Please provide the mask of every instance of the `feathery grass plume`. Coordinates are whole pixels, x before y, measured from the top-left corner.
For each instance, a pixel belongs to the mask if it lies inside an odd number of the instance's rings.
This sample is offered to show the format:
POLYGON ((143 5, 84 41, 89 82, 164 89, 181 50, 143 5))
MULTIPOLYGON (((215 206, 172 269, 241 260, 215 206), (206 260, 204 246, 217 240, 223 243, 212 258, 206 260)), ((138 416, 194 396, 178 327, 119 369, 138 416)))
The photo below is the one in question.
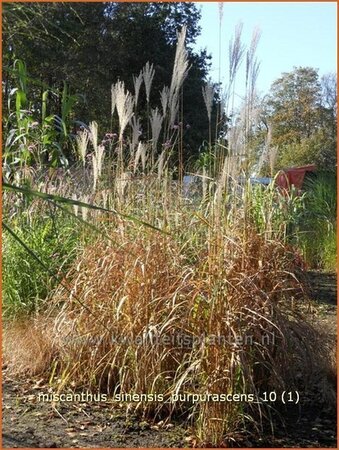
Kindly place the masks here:
POLYGON ((99 173, 101 169, 98 164, 99 160, 97 156, 100 151, 98 147, 98 126, 97 122, 93 121, 89 124, 90 135, 90 139, 92 143, 93 149, 94 147, 94 152, 92 155, 92 163, 93 185, 93 191, 97 190, 96 189, 99 173))
MULTIPOLYGON (((257 27, 253 32, 251 44, 249 49, 246 54, 246 73, 245 110, 245 141, 247 144, 250 140, 251 131, 253 122, 256 120, 256 116, 258 112, 255 107, 255 88, 260 66, 260 64, 255 56, 255 54, 260 37, 261 33, 257 27)), ((246 169, 248 172, 249 166, 249 159, 247 164, 246 162, 246 169)))
POLYGON ((95 154, 93 154, 92 157, 92 162, 93 180, 93 192, 96 190, 98 178, 98 173, 97 160, 95 154))
POLYGON ((154 109, 152 109, 151 114, 150 123, 151 121, 152 139, 152 144, 153 156, 155 153, 159 137, 161 130, 163 119, 163 117, 159 111, 157 107, 154 109))
POLYGON ((168 103, 169 97, 169 88, 166 86, 165 85, 160 93, 161 106, 162 108, 164 118, 165 117, 167 112, 168 103))
MULTIPOLYGON (((217 180, 215 192, 213 200, 214 209, 215 213, 215 220, 219 227, 219 221, 220 221, 223 209, 223 205, 227 196, 234 188, 235 180, 239 179, 240 171, 240 160, 235 155, 230 156, 226 156, 224 159, 220 174, 217 180)), ((234 207, 234 201, 233 204, 231 202, 230 208, 234 207)))
POLYGON ((92 121, 91 123, 90 121, 89 128, 90 133, 89 136, 93 147, 95 152, 97 151, 98 143, 98 125, 96 121, 92 121))
MULTIPOLYGON (((209 123, 209 141, 210 163, 210 171, 211 173, 212 165, 212 132, 211 119, 212 109, 214 97, 214 86, 211 80, 209 80, 206 84, 206 85, 202 87, 202 93, 207 112, 209 123)), ((216 162, 214 157, 214 163, 216 162)))
POLYGON ((244 119, 245 115, 244 112, 244 108, 242 108, 240 116, 230 129, 228 133, 229 154, 234 157, 241 155, 243 151, 244 141, 244 119))
POLYGON ((100 177, 102 173, 103 162, 104 158, 104 153, 105 149, 104 145, 99 145, 97 149, 96 155, 98 170, 98 176, 100 177))
POLYGON ((239 22, 236 27, 235 30, 234 38, 232 38, 229 44, 229 83, 231 86, 234 82, 236 75, 241 63, 244 56, 245 48, 241 41, 241 37, 243 28, 243 23, 239 22))
POLYGON ((170 113, 170 119, 169 124, 170 128, 175 122, 179 108, 179 93, 184 81, 187 76, 189 68, 189 64, 187 52, 185 46, 185 41, 187 28, 184 25, 181 30, 177 35, 178 37, 174 64, 170 88, 169 91, 169 97, 168 102, 170 113))
POLYGON ((122 201, 124 197, 125 191, 131 179, 131 173, 129 172, 122 172, 116 179, 116 181, 115 186, 118 197, 119 200, 122 201))
POLYGON ((252 102, 253 102, 255 95, 255 88, 257 80, 259 74, 260 66, 260 62, 256 57, 253 62, 251 71, 250 88, 250 98, 252 102))
POLYGON ((116 107, 118 115, 120 128, 119 133, 119 139, 121 142, 124 131, 127 125, 131 119, 133 115, 134 100, 132 95, 127 89, 125 92, 125 86, 124 82, 118 81, 115 85, 116 103, 116 107))
MULTIPOLYGON (((222 43, 222 31, 223 9, 223 2, 218 2, 219 24, 219 33, 218 52, 218 81, 219 91, 220 93, 221 81, 221 65, 222 43)), ((220 131, 221 120, 223 113, 223 109, 221 108, 221 104, 220 99, 217 105, 216 115, 215 128, 215 136, 220 136, 220 131)), ((220 155, 217 155, 217 159, 215 167, 220 166, 220 155)), ((216 147, 217 153, 220 153, 220 148, 216 147)))
POLYGON ((260 67, 260 63, 255 56, 256 51, 261 35, 261 29, 255 28, 253 32, 252 37, 250 48, 247 52, 246 57, 246 96, 248 103, 249 115, 251 109, 253 107, 255 96, 255 88, 259 72, 260 67))
POLYGON ((135 107, 137 107, 138 100, 141 86, 143 79, 143 73, 141 70, 139 74, 137 77, 133 75, 133 81, 135 93, 135 98, 134 96, 135 102, 135 107))
POLYGON ((145 174, 147 160, 148 160, 147 146, 145 145, 143 145, 141 149, 141 153, 140 153, 142 169, 145 174))
POLYGON ((165 165, 166 151, 166 149, 164 149, 160 155, 157 162, 158 172, 158 179, 160 182, 163 176, 163 173, 165 165))
POLYGON ((148 104, 150 100, 150 97, 151 87, 155 72, 153 66, 153 64, 149 64, 149 62, 147 62, 142 71, 145 86, 147 102, 148 104))
POLYGON ((115 111, 116 105, 116 85, 112 84, 111 89, 111 115, 112 117, 115 111))
POLYGON ((252 35, 252 38, 250 47, 246 54, 246 86, 249 82, 250 76, 255 76, 257 73, 259 69, 259 64, 256 60, 255 57, 255 53, 261 36, 261 32, 259 28, 255 28, 252 35))
POLYGON ((135 174, 138 168, 138 166, 142 153, 146 152, 146 146, 144 143, 140 142, 139 142, 137 150, 134 157, 133 167, 134 173, 135 174))
POLYGON ((141 127, 140 118, 134 115, 131 119, 130 123, 132 130, 132 134, 131 149, 133 153, 138 144, 140 135, 141 133, 141 127))
POLYGON ((214 86, 211 80, 209 80, 206 84, 206 85, 202 87, 202 92, 208 116, 209 122, 211 122, 211 116, 213 103, 214 97, 214 86))
POLYGON ((150 65, 148 61, 143 69, 143 77, 145 86, 147 102, 147 138, 149 141, 150 137, 149 121, 150 119, 150 97, 151 87, 153 79, 155 72, 153 68, 153 64, 150 65))
POLYGON ((104 157, 104 152, 105 148, 104 145, 98 145, 96 149, 94 154, 92 155, 93 169, 93 191, 95 191, 96 190, 97 182, 100 177, 102 173, 102 169, 104 157))
POLYGON ((76 139, 76 143, 79 156, 83 164, 83 166, 85 166, 86 160, 86 154, 88 145, 89 137, 87 130, 82 130, 77 133, 76 139))
POLYGON ((236 27, 235 30, 234 38, 231 39, 229 43, 229 80, 228 89, 226 95, 227 110, 228 112, 230 99, 232 95, 232 111, 234 108, 235 82, 236 76, 243 59, 245 50, 245 46, 242 44, 241 39, 243 24, 242 22, 239 22, 236 27))

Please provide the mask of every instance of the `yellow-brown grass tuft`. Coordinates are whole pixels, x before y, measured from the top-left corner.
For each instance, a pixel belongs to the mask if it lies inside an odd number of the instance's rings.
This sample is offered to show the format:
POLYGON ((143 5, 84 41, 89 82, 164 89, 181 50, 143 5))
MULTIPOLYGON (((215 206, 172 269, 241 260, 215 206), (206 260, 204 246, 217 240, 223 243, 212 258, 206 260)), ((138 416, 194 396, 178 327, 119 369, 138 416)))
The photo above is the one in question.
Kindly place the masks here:
POLYGON ((3 328, 3 363, 9 373, 14 374, 21 374, 36 375, 46 373, 46 368, 50 367, 54 354, 51 338, 51 334, 47 332, 48 326, 42 324, 42 318, 39 318, 39 321, 29 318, 6 323, 3 328))
POLYGON ((58 370, 62 372, 65 382, 80 388, 100 389, 112 395, 117 393, 162 394, 165 401, 141 401, 133 405, 147 415, 167 417, 180 414, 192 419, 201 445, 223 445, 247 419, 269 418, 269 409, 261 402, 210 401, 208 395, 253 394, 256 400, 263 390, 281 392, 286 389, 301 389, 319 373, 323 361, 318 348, 319 336, 299 310, 298 303, 302 301, 302 287, 295 275, 299 269, 293 255, 279 242, 267 240, 250 228, 237 233, 232 229, 232 239, 227 234, 211 233, 209 241, 202 242, 195 254, 189 253, 173 239, 153 232, 135 233, 128 238, 124 233, 120 245, 99 240, 86 248, 67 277, 69 289, 61 287, 54 293, 47 314, 49 323, 53 322, 52 345, 57 351, 58 370), (175 394, 190 394, 201 395, 199 400, 174 398, 175 394))

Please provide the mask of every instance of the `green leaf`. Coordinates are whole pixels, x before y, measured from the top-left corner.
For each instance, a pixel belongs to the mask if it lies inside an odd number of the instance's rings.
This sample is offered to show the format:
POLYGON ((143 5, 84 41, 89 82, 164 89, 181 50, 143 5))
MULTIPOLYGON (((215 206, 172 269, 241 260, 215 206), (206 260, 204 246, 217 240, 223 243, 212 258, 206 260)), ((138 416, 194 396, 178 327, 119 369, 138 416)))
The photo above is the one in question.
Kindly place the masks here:
POLYGON ((19 90, 17 90, 16 93, 16 113, 19 120, 22 110, 25 105, 27 100, 26 95, 23 91, 19 90))
POLYGON ((49 91, 47 90, 43 92, 42 97, 42 114, 41 119, 43 123, 46 117, 47 102, 48 94, 49 91))
POLYGON ((5 230, 24 248, 30 256, 38 262, 51 276, 67 290, 77 302, 93 316, 94 316, 105 329, 108 330, 105 324, 101 322, 101 320, 93 313, 89 307, 85 304, 77 297, 74 294, 62 281, 59 277, 52 272, 49 268, 33 250, 27 246, 25 242, 21 240, 21 239, 6 223, 2 222, 2 226, 4 230, 5 230))

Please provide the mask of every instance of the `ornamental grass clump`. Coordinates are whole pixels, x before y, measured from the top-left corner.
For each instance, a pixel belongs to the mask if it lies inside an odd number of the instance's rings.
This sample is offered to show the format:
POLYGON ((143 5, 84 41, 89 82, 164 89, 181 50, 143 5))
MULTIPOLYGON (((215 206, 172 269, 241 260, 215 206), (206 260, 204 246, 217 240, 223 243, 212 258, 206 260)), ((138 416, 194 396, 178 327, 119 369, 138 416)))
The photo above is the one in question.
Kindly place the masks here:
POLYGON ((114 395, 131 393, 153 395, 153 401, 140 400, 128 406, 149 418, 182 417, 191 421, 200 445, 224 445, 251 420, 261 424, 270 418, 270 408, 258 399, 263 391, 301 390, 319 376, 324 359, 318 352, 316 332, 295 305, 303 296, 302 287, 295 277, 298 262, 282 243, 266 239, 250 226, 245 231, 239 223, 228 229, 210 231, 208 225, 203 236, 192 245, 184 245, 173 237, 125 226, 110 242, 99 240, 86 247, 67 276, 68 288, 59 287, 51 297, 47 323, 53 323, 52 344, 58 367, 55 374, 63 373, 68 386, 98 390, 114 395), (251 401, 215 401, 216 398, 245 394, 251 401))

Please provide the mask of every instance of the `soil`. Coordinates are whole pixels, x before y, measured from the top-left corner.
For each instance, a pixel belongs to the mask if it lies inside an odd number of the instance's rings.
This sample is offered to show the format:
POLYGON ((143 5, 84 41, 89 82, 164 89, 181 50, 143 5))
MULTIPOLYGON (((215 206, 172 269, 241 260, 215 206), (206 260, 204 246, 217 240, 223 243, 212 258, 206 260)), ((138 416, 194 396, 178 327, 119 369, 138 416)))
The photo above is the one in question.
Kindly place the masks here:
MULTIPOLYGON (((100 402, 83 403, 63 402, 54 404, 38 401, 38 394, 48 392, 49 386, 41 379, 34 377, 28 379, 13 377, 4 368, 3 375, 3 448, 105 448, 142 447, 146 448, 159 447, 191 447, 196 443, 188 427, 178 423, 150 423, 127 415, 122 409, 112 408, 112 404, 100 402)), ((264 434, 265 438, 255 437, 255 434, 238 436, 233 443, 233 447, 250 447, 263 448, 267 447, 284 448, 298 447, 303 448, 337 448, 336 435, 336 413, 319 399, 317 392, 313 392, 298 405, 281 412, 286 425, 276 419, 279 424, 273 437, 270 427, 264 434)), ((314 322, 323 330, 327 329, 335 344, 337 326, 335 305, 322 302, 313 305, 308 312, 314 316, 314 322)))
POLYGON ((179 426, 169 426, 153 425, 129 416, 128 420, 123 412, 112 409, 111 405, 104 403, 97 404, 93 403, 64 402, 53 405, 47 402, 40 402, 37 397, 40 392, 45 394, 48 390, 48 386, 42 385, 41 380, 33 379, 27 380, 11 379, 5 376, 3 392, 3 447, 16 448, 20 447, 35 448, 74 448, 141 447, 177 447, 184 442, 185 430, 179 426))

